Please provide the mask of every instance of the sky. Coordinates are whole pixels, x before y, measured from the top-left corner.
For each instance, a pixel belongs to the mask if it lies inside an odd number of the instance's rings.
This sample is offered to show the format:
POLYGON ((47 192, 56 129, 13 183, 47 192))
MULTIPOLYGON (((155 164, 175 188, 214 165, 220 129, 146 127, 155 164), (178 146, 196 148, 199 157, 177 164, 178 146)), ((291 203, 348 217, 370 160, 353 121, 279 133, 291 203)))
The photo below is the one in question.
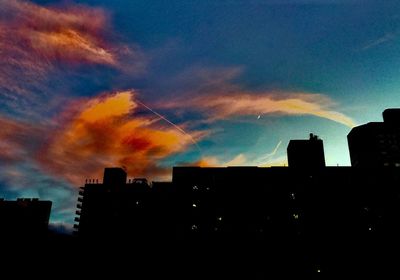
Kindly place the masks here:
POLYGON ((173 166, 189 165, 210 166, 252 165, 259 166, 283 166, 287 164, 286 148, 290 139, 307 139, 310 132, 324 140, 326 164, 348 166, 350 162, 346 137, 352 127, 371 121, 382 121, 381 112, 388 107, 400 107, 400 1, 386 0, 256 0, 230 1, 134 0, 40 1, 0 0, 0 194, 7 199, 22 197, 37 197, 53 201, 51 222, 54 227, 72 227, 78 190, 88 179, 101 179, 104 167, 123 166, 131 177, 146 177, 150 180, 170 180, 173 166))

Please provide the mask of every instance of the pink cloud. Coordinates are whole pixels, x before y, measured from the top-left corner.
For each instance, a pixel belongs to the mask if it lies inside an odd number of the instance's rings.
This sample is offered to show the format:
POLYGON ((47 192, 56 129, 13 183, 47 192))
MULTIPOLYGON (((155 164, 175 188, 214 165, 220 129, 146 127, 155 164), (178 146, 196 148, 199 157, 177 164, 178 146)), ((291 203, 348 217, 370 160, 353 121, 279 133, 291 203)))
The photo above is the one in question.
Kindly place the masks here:
POLYGON ((184 72, 175 79, 175 83, 182 85, 183 90, 180 91, 180 96, 162 100, 157 103, 157 108, 169 109, 178 114, 186 112, 198 112, 204 117, 207 122, 212 122, 220 120, 226 120, 243 116, 254 116, 254 119, 258 119, 265 115, 284 115, 299 116, 308 115, 327 119, 351 127, 355 126, 355 122, 352 118, 337 110, 337 104, 330 98, 326 95, 309 92, 303 92, 279 90, 261 90, 253 91, 245 89, 239 84, 235 83, 235 79, 239 77, 243 70, 237 67, 217 68, 192 67, 184 72))
POLYGON ((15 0, 0 0, 0 105, 7 107, 11 110, 26 113, 45 102, 54 102, 54 90, 48 86, 61 65, 67 65, 71 70, 80 65, 107 66, 131 74, 141 73, 145 67, 145 57, 138 47, 120 42, 112 29, 108 14, 104 9, 75 4, 68 4, 61 6, 44 6, 27 1, 15 0))

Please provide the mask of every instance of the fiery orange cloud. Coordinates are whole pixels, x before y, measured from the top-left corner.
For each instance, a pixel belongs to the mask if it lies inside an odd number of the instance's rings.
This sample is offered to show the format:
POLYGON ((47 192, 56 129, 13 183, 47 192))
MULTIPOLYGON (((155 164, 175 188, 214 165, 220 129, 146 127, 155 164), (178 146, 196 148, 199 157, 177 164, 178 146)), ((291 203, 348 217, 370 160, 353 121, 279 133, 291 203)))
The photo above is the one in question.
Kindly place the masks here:
MULTIPOLYGON (((252 115, 256 116, 273 114, 278 115, 311 115, 331 120, 353 128, 356 124, 351 118, 342 113, 331 109, 333 102, 327 97, 319 94, 301 93, 278 93, 274 92, 270 93, 257 94, 253 93, 240 92, 228 95, 224 94, 220 94, 204 95, 185 100, 185 106, 194 110, 198 110, 207 115, 209 121, 214 121, 224 119, 228 119, 237 116, 252 115)), ((179 108, 181 101, 173 101, 162 105, 163 107, 172 108, 179 108)))
POLYGON ((83 179, 89 174, 100 177, 104 166, 125 166, 129 174, 137 176, 148 176, 155 177, 164 175, 167 171, 157 165, 159 161, 173 154, 184 151, 192 144, 192 138, 202 138, 203 132, 193 132, 190 136, 183 133, 167 123, 161 123, 160 118, 148 117, 139 117, 134 114, 138 104, 135 100, 136 96, 133 91, 125 91, 102 97, 98 97, 75 105, 71 109, 74 113, 67 113, 70 117, 62 124, 60 129, 54 132, 37 155, 38 161, 47 169, 56 175, 62 176, 75 185, 81 185, 83 179))

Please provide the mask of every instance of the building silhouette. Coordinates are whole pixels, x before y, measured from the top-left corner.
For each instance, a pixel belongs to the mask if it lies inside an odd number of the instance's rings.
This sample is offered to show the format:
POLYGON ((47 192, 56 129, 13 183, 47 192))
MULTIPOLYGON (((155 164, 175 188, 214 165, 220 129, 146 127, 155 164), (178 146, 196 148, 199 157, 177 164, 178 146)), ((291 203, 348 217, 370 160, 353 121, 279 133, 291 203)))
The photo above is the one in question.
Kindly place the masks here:
POLYGON ((75 227, 80 236, 92 237, 97 236, 116 236, 123 237, 122 235, 130 236, 139 234, 140 232, 148 229, 148 225, 146 224, 149 220, 144 211, 148 203, 149 186, 146 180, 135 180, 127 183, 127 173, 121 168, 105 168, 104 172, 103 183, 99 183, 98 180, 89 180, 79 193, 76 222, 75 227))
POLYGON ((48 232, 48 227, 50 214, 52 203, 51 201, 43 201, 36 198, 31 199, 29 198, 19 198, 15 201, 0 199, 0 222, 1 226, 0 235, 4 238, 17 238, 21 237, 29 239, 30 238, 46 237, 48 232))
POLYGON ((325 159, 324 154, 323 141, 313 134, 310 134, 309 140, 290 140, 289 144, 287 148, 288 163, 289 167, 302 168, 321 168, 325 167, 325 159))
MULTIPOLYGON (((291 140, 287 148, 289 167, 173 167, 172 180, 167 182, 149 182, 144 178, 128 179, 127 172, 122 168, 105 168, 103 179, 87 179, 84 187, 80 188, 74 228, 76 236, 70 239, 54 237, 47 243, 53 248, 45 252, 50 260, 56 250, 77 254, 82 260, 91 259, 92 267, 86 261, 80 265, 85 269, 134 272, 136 276, 142 271, 147 278, 176 277, 180 270, 182 278, 196 278, 200 279, 217 278, 225 279, 234 276, 251 279, 303 277, 307 279, 353 276, 357 279, 368 277, 376 273, 382 278, 383 274, 399 275, 397 269, 400 258, 396 256, 400 245, 400 168, 398 164, 398 139, 399 109, 388 109, 383 113, 384 123, 371 123, 354 128, 348 136, 352 167, 326 166, 322 140, 312 134, 308 140, 291 140)), ((47 231, 51 202, 34 199, 20 199, 16 201, 0 200, 0 234, 4 240, 13 240, 17 236, 30 236, 35 238, 47 231)), ((40 245, 33 252, 45 243, 34 241, 40 245)))
POLYGON ((384 122, 372 122, 362 125, 356 127, 351 130, 347 137, 352 167, 400 167, 400 109, 386 109, 383 113, 384 122))
POLYGON ((103 184, 91 179, 80 192, 79 207, 76 227, 78 236, 88 241, 100 238, 105 242, 116 239, 118 246, 138 251, 138 243, 162 246, 166 244, 184 244, 191 250, 181 254, 194 259, 199 252, 215 252, 216 248, 223 248, 221 255, 225 258, 234 258, 236 262, 254 250, 263 257, 251 259, 255 266, 252 271, 261 277, 272 275, 317 277, 321 271, 328 271, 329 275, 340 275, 350 270, 357 276, 385 270, 390 271, 384 248, 400 245, 398 238, 400 234, 400 183, 399 168, 349 167, 325 167, 322 141, 312 134, 309 140, 294 140, 289 143, 288 157, 296 162, 286 167, 256 167, 173 167, 172 182, 154 182, 150 184, 144 179, 127 180, 126 172, 120 168, 105 168, 103 184))
POLYGON ((124 168, 105 168, 103 180, 91 179, 80 189, 75 221, 76 238, 49 237, 49 243, 43 243, 41 237, 46 236, 52 202, 36 199, 0 200, 0 235, 4 243, 16 244, 19 238, 27 239, 38 245, 31 252, 42 250, 50 261, 57 250, 78 254, 82 260, 90 259, 94 266, 85 261, 79 265, 89 271, 107 269, 111 272, 123 271, 138 274, 141 269, 146 278, 177 277, 177 270, 182 272, 180 276, 200 279, 240 277, 248 279, 262 279, 277 275, 276 279, 303 276, 307 279, 353 276, 357 279, 378 275, 382 279, 385 274, 398 275, 400 240, 400 192, 399 137, 400 109, 388 109, 383 112, 384 122, 362 125, 353 129, 348 136, 352 167, 326 166, 322 140, 312 134, 308 140, 291 140, 287 148, 289 167, 173 167, 171 182, 150 182, 143 178, 129 179, 124 168), (43 244, 50 245, 51 249, 43 251, 43 244), (155 266, 155 274, 149 274, 155 266), (229 264, 224 266, 222 260, 229 264))

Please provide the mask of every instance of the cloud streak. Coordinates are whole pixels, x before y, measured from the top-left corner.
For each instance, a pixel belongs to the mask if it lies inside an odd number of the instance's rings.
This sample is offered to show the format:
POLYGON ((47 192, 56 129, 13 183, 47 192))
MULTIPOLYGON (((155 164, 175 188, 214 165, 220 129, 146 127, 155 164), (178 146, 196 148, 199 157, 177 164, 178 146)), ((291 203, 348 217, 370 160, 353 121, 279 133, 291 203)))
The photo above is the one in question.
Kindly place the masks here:
POLYGON ((369 49, 374 48, 380 45, 393 40, 397 37, 395 33, 388 33, 383 36, 375 40, 370 42, 364 46, 360 49, 364 51, 369 49))
MULTIPOLYGON (((61 9, 54 7, 45 7, 29 2, 14 0, 0 0, 2 7, 0 11, 3 19, 2 23, 6 26, 9 33, 20 40, 23 45, 31 54, 35 54, 44 59, 83 62, 101 64, 116 65, 116 55, 113 51, 113 46, 107 43, 107 34, 109 26, 107 15, 103 10, 84 6, 74 5, 68 6, 61 9)), ((15 47, 21 47, 20 44, 15 47)))
POLYGON ((172 109, 179 109, 182 103, 186 107, 198 111, 207 116, 208 121, 226 120, 234 117, 241 116, 253 115, 257 116, 262 115, 310 115, 331 120, 340 123, 349 127, 354 127, 356 124, 351 118, 339 112, 332 109, 333 101, 327 97, 319 94, 288 92, 275 92, 255 93, 240 92, 227 95, 223 94, 204 95, 188 99, 183 103, 183 100, 168 102, 161 106, 172 109))
POLYGON ((186 112, 199 113, 209 124, 219 120, 228 120, 239 117, 250 116, 255 116, 255 121, 260 115, 297 116, 313 116, 327 119, 351 127, 356 125, 354 121, 348 116, 336 110, 337 105, 332 99, 325 95, 307 92, 302 92, 279 90, 269 90, 265 91, 257 90, 248 90, 236 82, 244 70, 238 67, 214 68, 196 67, 192 67, 181 74, 175 83, 183 85, 179 95, 169 96, 168 99, 162 100, 156 103, 157 108, 173 110, 177 114, 183 115, 186 112))

